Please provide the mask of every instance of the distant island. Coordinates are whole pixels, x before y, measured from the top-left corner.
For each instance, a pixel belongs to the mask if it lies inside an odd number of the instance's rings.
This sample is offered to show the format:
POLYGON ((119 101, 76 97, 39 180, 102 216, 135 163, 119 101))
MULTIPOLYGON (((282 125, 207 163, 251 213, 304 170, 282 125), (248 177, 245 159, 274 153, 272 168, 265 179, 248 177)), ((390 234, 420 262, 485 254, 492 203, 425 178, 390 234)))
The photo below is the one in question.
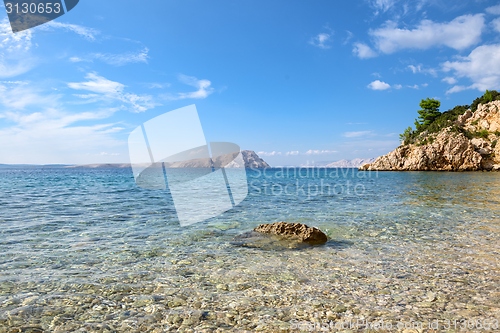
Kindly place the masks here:
POLYGON ((439 112, 440 101, 428 98, 420 102, 419 118, 415 121, 415 129, 409 127, 400 136, 402 143, 398 148, 384 156, 378 157, 374 162, 361 165, 360 170, 399 171, 500 171, 500 146, 498 142, 500 138, 500 93, 496 91, 487 91, 484 95, 474 100, 471 105, 457 106, 443 113, 439 112))
MULTIPOLYGON (((228 159, 227 163, 223 163, 226 167, 233 168, 252 168, 256 169, 261 168, 266 168, 270 167, 268 163, 258 156, 254 151, 248 150, 242 150, 241 154, 245 165, 241 165, 235 161, 230 162, 228 159)), ((184 161, 186 162, 165 163, 165 166, 169 168, 198 168, 211 167, 211 159, 193 159, 195 160, 184 161)), ((96 164, 78 165, 66 166, 69 168, 129 168, 131 165, 127 163, 117 164, 96 164)))

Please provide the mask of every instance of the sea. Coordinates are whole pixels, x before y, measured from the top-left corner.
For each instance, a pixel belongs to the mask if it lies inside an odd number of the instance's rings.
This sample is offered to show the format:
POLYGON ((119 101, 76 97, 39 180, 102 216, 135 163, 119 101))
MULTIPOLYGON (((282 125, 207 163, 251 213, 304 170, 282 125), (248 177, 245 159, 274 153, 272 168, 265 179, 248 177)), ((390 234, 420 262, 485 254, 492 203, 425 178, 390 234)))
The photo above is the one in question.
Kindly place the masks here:
POLYGON ((130 168, 70 168, 62 166, 2 166, 0 170, 0 332, 22 332, 131 331, 143 332, 288 331, 402 331, 406 329, 429 331, 432 325, 439 325, 437 331, 494 331, 500 319, 500 172, 381 172, 352 169, 296 168, 247 169, 248 196, 233 208, 200 222, 181 226, 169 189, 149 190, 137 186, 130 168), (260 224, 281 221, 303 223, 323 230, 330 240, 324 245, 295 248, 281 244, 262 246, 242 241, 240 237, 260 224))

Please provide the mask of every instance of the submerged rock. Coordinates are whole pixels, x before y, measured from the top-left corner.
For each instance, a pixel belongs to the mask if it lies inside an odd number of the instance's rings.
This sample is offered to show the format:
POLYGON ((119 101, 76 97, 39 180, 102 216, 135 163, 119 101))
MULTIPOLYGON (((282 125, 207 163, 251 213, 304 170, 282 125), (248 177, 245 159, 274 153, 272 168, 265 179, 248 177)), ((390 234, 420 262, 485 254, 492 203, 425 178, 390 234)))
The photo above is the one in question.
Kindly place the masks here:
POLYGON ((232 243, 232 245, 269 250, 299 249, 326 243, 328 240, 327 235, 317 228, 308 226, 304 224, 296 223, 278 222, 271 224, 264 224, 260 225, 253 230, 242 234, 236 237, 232 243))
POLYGON ((262 233, 271 234, 280 236, 294 240, 311 244, 322 244, 326 243, 328 239, 326 235, 319 229, 314 227, 310 227, 304 224, 299 223, 278 222, 270 224, 262 224, 255 228, 254 231, 262 233))

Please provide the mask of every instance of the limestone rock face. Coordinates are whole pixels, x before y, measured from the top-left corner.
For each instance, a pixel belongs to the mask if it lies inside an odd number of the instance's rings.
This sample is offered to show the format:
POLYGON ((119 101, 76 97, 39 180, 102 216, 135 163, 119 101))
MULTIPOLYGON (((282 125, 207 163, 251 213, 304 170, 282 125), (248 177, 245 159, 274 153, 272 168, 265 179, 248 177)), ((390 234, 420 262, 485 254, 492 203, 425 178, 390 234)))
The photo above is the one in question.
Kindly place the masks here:
POLYGON ((262 168, 266 168, 270 167, 268 163, 266 162, 261 158, 253 151, 249 150, 243 150, 241 153, 244 161, 245 163, 245 168, 255 168, 253 169, 262 168))
POLYGON ((311 244, 322 244, 328 241, 327 235, 317 228, 308 226, 304 224, 298 223, 277 222, 270 224, 262 224, 255 228, 254 231, 269 234, 276 235, 292 239, 311 244))
POLYGON ((473 135, 470 139, 461 133, 454 132, 449 128, 444 129, 440 132, 428 135, 426 144, 420 145, 414 144, 402 145, 386 155, 379 157, 372 163, 361 166, 360 170, 401 171, 463 171, 496 170, 500 169, 500 144, 496 145, 500 138, 500 100, 484 104, 480 104, 474 113, 469 110, 458 118, 456 124, 473 135))

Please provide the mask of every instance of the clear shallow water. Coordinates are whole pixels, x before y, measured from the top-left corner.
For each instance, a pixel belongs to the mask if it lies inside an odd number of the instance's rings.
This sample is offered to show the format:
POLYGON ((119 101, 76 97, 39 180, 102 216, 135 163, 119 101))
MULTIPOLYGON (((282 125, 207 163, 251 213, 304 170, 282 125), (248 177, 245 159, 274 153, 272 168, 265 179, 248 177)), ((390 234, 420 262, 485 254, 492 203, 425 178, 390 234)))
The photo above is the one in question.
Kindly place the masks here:
POLYGON ((306 324, 347 321, 353 319, 403 321, 430 319, 448 320, 500 320, 500 173, 444 173, 422 172, 391 173, 361 172, 351 169, 287 169, 249 170, 249 195, 240 205, 218 217, 186 227, 180 227, 169 192, 137 188, 130 169, 1 168, 0 174, 0 328, 19 328, 60 332, 81 329, 100 331, 136 331, 203 330, 268 331, 306 329, 306 324), (234 237, 260 224, 279 221, 301 222, 323 229, 331 239, 326 245, 302 250, 268 250, 240 247, 231 244, 234 237))

